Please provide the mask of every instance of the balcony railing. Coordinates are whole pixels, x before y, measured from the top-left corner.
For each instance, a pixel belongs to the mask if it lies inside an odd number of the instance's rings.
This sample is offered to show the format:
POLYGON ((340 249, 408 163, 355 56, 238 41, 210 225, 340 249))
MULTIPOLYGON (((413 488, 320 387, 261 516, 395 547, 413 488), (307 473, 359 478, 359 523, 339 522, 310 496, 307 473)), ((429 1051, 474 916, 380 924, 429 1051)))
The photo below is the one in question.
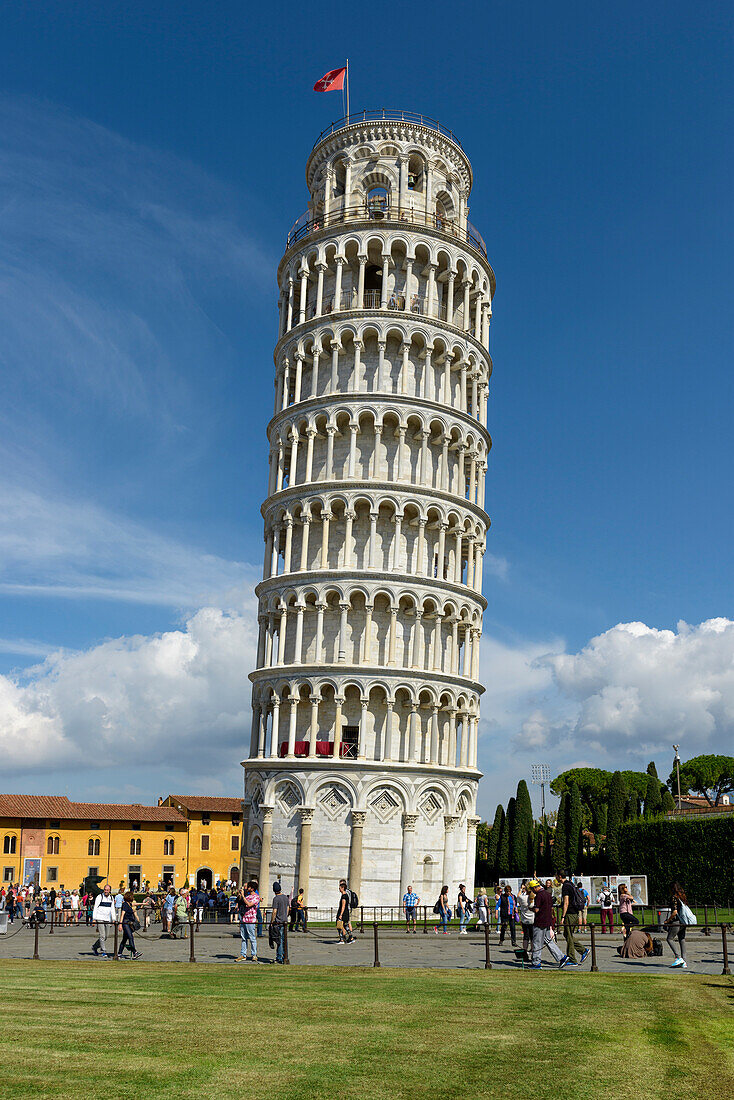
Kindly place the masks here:
POLYGON ((352 113, 339 119, 322 131, 314 143, 313 149, 328 136, 351 125, 369 121, 399 121, 417 124, 435 131, 446 137, 459 147, 463 149, 460 141, 451 129, 445 127, 436 120, 422 114, 390 108, 377 108, 352 113))
POLYGON ((286 251, 300 241, 321 229, 346 222, 364 221, 373 221, 390 222, 398 225, 411 224, 434 229, 468 244, 486 258, 488 254, 484 240, 475 228, 469 222, 465 231, 456 221, 434 212, 417 211, 410 209, 402 210, 389 205, 387 201, 379 200, 344 209, 333 211, 326 215, 312 216, 308 210, 295 222, 287 237, 286 251))
MULTIPOLYGON (((340 757, 344 759, 358 759, 358 745, 343 741, 340 744, 340 757)), ((316 757, 329 757, 334 755, 334 741, 316 741, 316 757)), ((299 757, 308 757, 310 753, 310 741, 296 740, 294 744, 294 756, 299 757)), ((282 741, 279 745, 279 750, 278 754, 281 759, 287 757, 288 751, 288 741, 282 741)))

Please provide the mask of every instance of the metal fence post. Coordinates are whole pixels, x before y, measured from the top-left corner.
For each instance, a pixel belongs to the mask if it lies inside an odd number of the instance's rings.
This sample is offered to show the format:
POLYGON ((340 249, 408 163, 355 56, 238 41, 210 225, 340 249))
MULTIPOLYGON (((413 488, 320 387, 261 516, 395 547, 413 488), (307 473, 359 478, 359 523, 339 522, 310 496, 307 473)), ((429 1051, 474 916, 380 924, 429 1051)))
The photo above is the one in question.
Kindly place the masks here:
POLYGON ((722 975, 730 975, 731 971, 730 971, 728 954, 727 933, 727 929, 726 924, 723 923, 720 925, 722 937, 723 965, 722 975))
POLYGON ((360 906, 360 926, 359 930, 361 934, 364 934, 364 906, 360 906))
POLYGON ((598 972, 596 951, 595 932, 595 926, 592 922, 589 926, 591 940, 591 972, 598 972))
POLYGON ((379 958, 378 931, 378 924, 376 920, 373 924, 374 942, 374 958, 373 967, 380 967, 381 965, 379 958))
POLYGON ((283 964, 289 964, 288 943, 288 926, 286 922, 283 927, 283 964))
POLYGON ((711 929, 709 928, 708 915, 708 906, 704 904, 704 923, 703 934, 707 936, 711 934, 711 929))
POLYGON ((51 936, 54 932, 54 922, 55 910, 52 908, 50 916, 50 929, 49 933, 51 936))
POLYGON ((196 962, 195 953, 195 923, 193 920, 189 920, 190 949, 189 962, 194 963, 196 962))
POLYGON ((427 918, 427 907, 425 904, 423 907, 424 911, 423 922, 423 933, 426 934, 428 933, 427 918))
POLYGON ((33 959, 38 961, 39 957, 39 953, 38 949, 39 945, 39 923, 36 918, 35 925, 35 929, 34 950, 33 959))
POLYGON ((484 924, 485 942, 485 962, 484 966, 485 970, 492 969, 490 957, 489 925, 488 922, 484 924))

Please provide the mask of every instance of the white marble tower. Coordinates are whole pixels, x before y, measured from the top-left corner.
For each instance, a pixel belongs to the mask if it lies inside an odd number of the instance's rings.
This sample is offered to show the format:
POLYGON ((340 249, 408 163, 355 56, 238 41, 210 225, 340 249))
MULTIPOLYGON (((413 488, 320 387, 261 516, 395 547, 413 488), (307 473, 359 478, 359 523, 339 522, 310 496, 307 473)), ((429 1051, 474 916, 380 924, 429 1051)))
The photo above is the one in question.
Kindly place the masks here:
POLYGON ((253 688, 253 723, 245 786, 242 871, 259 876, 263 891, 279 875, 286 890, 303 886, 309 906, 334 906, 338 877, 346 876, 364 904, 397 905, 408 883, 431 905, 444 884, 473 886, 476 834, 479 645, 483 614, 482 565, 489 519, 484 508, 485 476, 491 441, 485 425, 490 372, 489 327, 495 282, 483 240, 467 220, 472 168, 456 136, 432 120, 406 112, 382 111, 351 115, 320 135, 307 160, 308 209, 292 229, 278 271, 280 324, 275 354, 275 412, 267 430, 270 458, 269 492, 262 508, 266 546, 263 579, 258 588, 260 634, 253 688))

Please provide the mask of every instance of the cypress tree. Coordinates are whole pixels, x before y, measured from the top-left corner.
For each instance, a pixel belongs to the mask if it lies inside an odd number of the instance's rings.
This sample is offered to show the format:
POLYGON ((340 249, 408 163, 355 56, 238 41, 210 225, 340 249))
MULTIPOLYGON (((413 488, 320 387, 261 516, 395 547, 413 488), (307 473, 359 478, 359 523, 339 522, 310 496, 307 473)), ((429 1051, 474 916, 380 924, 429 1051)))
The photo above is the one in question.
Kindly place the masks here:
POLYGON ((646 770, 648 775, 654 777, 655 779, 659 779, 657 772, 655 763, 652 760, 648 765, 646 770))
POLYGON ((516 876, 521 877, 528 874, 532 869, 528 854, 532 852, 533 817, 532 805, 527 785, 525 780, 520 780, 517 787, 514 828, 511 840, 512 847, 510 855, 511 873, 516 876))
POLYGON ((511 835, 514 827, 515 809, 515 798, 510 798, 506 812, 504 816, 503 825, 500 836, 497 857, 497 878, 509 877, 510 871, 510 863, 511 835))
POLYGON ((492 876, 496 876, 497 862, 497 855, 504 818, 504 810, 502 805, 497 805, 494 821, 489 834, 487 857, 487 862, 492 876))
POLYGON ((648 780, 644 805, 644 814, 645 818, 650 818, 660 813, 662 808, 661 786, 658 778, 650 774, 648 780))
POLYGON ((562 871, 566 869, 567 849, 567 825, 569 796, 565 791, 561 797, 557 813, 557 821, 554 834, 552 866, 555 871, 562 871))
POLYGON ((661 787, 661 809, 663 813, 670 813, 676 809, 676 802, 671 793, 666 787, 661 787))
POLYGON ((619 830, 623 822, 627 799, 627 793, 623 778, 619 771, 615 771, 610 782, 609 798, 607 819, 606 848, 607 858, 611 871, 619 871, 619 830))
POLYGON ((578 871, 582 852, 581 846, 582 838, 582 809, 580 793, 577 784, 573 783, 570 788, 568 804, 568 824, 566 838, 567 859, 566 868, 571 875, 578 871))

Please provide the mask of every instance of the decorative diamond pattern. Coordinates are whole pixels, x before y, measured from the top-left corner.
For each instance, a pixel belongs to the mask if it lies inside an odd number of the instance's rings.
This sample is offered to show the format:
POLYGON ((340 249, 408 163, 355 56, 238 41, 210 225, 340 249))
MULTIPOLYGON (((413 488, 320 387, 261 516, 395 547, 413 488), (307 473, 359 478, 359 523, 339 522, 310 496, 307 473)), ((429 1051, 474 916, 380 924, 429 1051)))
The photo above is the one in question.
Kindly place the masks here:
POLYGON ((384 823, 394 816, 401 806, 393 793, 387 789, 381 789, 376 795, 370 804, 370 808, 381 822, 384 823))
POLYGON ((434 792, 429 792, 423 799, 419 806, 420 813, 431 823, 435 821, 439 814, 443 812, 443 803, 434 792))
POLYGON ((343 815, 350 803, 347 795, 342 789, 335 785, 324 790, 319 799, 319 805, 331 820, 335 820, 338 816, 343 815))
POLYGON ((291 813, 301 802, 300 794, 293 784, 289 783, 285 783, 278 789, 277 796, 278 803, 284 813, 291 813))

